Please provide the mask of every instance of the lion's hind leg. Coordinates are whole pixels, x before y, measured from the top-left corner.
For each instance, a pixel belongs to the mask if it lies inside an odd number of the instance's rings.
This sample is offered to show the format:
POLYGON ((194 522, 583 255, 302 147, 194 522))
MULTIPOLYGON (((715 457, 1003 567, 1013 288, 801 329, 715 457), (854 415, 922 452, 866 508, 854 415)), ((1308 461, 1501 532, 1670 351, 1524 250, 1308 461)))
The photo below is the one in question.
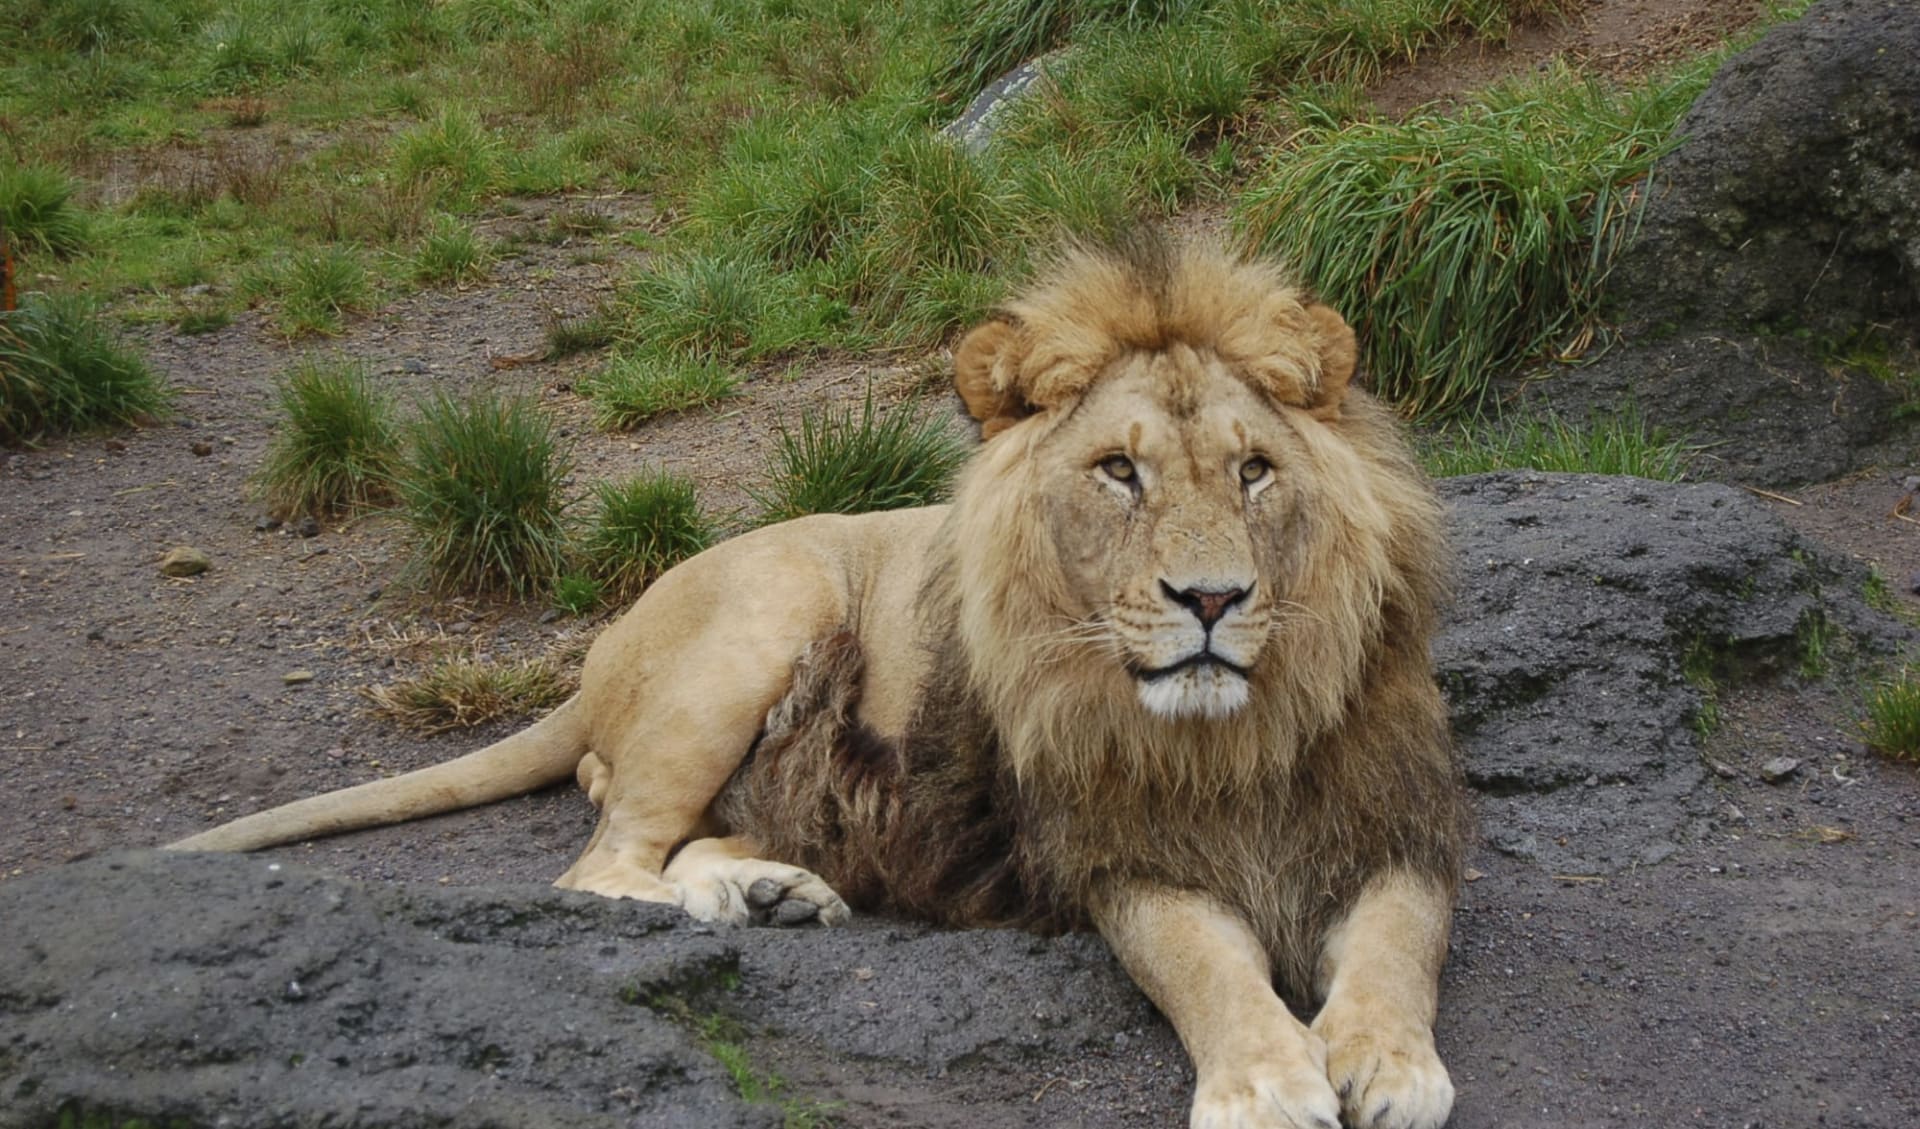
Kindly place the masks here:
MULTIPOLYGON (((710 811, 794 681, 795 668, 817 640, 831 636, 849 616, 843 579, 798 523, 739 538, 659 578, 633 609, 597 641, 583 669, 581 701, 595 723, 576 775, 601 817, 586 851, 556 883, 562 888, 681 905, 698 917, 713 918, 729 913, 726 880, 748 876, 747 860, 696 846, 719 828, 710 811), (675 874, 665 873, 677 850, 681 865, 675 874)), ((766 862, 740 886, 741 896, 760 878, 777 878, 784 888, 803 889, 820 914, 845 911, 838 898, 766 862)))
POLYGON ((757 857, 757 845, 743 837, 696 839, 680 849, 666 869, 664 877, 681 891, 685 910, 698 919, 736 924, 795 925, 817 921, 830 926, 844 923, 851 915, 846 903, 821 878, 806 869, 757 857))

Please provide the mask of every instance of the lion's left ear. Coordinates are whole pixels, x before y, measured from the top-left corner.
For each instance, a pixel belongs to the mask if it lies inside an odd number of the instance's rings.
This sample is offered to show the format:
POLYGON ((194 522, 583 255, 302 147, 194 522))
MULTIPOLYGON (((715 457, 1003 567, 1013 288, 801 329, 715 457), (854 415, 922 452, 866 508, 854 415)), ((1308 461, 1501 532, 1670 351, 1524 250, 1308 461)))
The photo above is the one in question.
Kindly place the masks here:
POLYGON ((1338 419, 1356 365, 1357 345, 1355 333, 1339 314, 1326 305, 1316 303, 1308 306, 1305 312, 1314 332, 1319 364, 1318 389, 1308 410, 1317 418, 1329 421, 1338 419))
POLYGON ((1011 351, 1017 347, 1018 333, 1013 324, 997 320, 980 324, 963 338, 954 351, 955 385, 970 414, 981 423, 982 440, 990 439, 1032 413, 1034 409, 1011 387, 1009 376, 1017 361, 1011 351))

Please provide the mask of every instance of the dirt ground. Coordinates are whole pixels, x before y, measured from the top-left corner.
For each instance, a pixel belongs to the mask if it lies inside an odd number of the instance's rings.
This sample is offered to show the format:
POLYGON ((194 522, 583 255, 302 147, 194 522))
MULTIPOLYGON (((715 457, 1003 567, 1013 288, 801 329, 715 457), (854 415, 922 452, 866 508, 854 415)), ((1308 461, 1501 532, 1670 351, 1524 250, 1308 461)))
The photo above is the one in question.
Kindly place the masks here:
MULTIPOLYGON (((916 359, 833 360, 757 377, 738 401, 619 436, 596 432, 571 384, 594 358, 498 367, 495 360, 536 351, 551 311, 581 315, 615 288, 634 254, 609 238, 596 248, 526 243, 480 287, 405 296, 331 342, 286 344, 257 313, 204 337, 152 333, 142 343, 181 393, 176 421, 0 457, 0 882, 97 852, 164 842, 250 810, 455 756, 519 724, 422 739, 364 715, 361 691, 440 651, 529 652, 597 624, 541 620, 541 607, 420 600, 399 578, 406 547, 396 524, 366 519, 305 537, 265 528, 248 483, 273 433, 273 378, 308 348, 360 357, 404 396, 488 384, 544 397, 574 440, 579 484, 656 465, 694 475, 710 507, 741 506, 777 420, 806 404, 910 383, 916 359), (161 577, 158 558, 176 544, 207 550, 213 568, 191 580, 161 577)), ((1439 1033, 1461 1094, 1455 1126, 1920 1126, 1920 782, 1911 768, 1879 763, 1859 744, 1851 689, 1761 688, 1732 695, 1709 755, 1723 766, 1724 832, 1656 867, 1599 880, 1561 879, 1486 849, 1478 853, 1458 912, 1439 1033), (1765 784, 1756 766, 1782 752, 1807 762, 1791 781, 1765 784)), ((976 1070, 908 1083, 862 1064, 823 1061, 798 1038, 768 1049, 797 1085, 841 1102, 843 1125, 1147 1125, 1179 1122, 1191 1076, 1167 1031, 1149 1028, 1127 1044, 1020 1072, 976 1070)), ((586 841, 593 819, 584 797, 563 789, 460 815, 283 850, 283 857, 363 878, 468 884, 552 880, 586 841)), ((1594 0, 1567 24, 1524 29, 1506 52, 1453 51, 1389 74, 1378 89, 1383 108, 1405 108, 1566 56, 1608 73, 1640 68, 1745 22, 1761 4, 1747 0, 1594 0)), ((1879 565, 1902 600, 1920 563, 1920 527, 1893 512, 1912 468, 1888 469, 1772 500, 1782 517, 1823 543, 1879 565)), ((488 223, 496 238, 561 204, 537 201, 488 223)), ((645 222, 643 199, 588 200, 623 224, 645 222)))

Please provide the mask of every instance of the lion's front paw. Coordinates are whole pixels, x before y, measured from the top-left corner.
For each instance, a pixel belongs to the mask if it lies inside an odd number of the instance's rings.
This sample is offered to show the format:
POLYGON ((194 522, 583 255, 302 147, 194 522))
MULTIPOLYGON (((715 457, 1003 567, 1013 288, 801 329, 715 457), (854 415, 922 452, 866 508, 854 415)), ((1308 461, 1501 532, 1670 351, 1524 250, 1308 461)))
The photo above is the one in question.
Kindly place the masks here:
MULTIPOLYGON (((1191 1129, 1339 1129, 1340 1102, 1329 1084, 1318 1054, 1288 1056, 1229 1072, 1217 1072, 1199 1079, 1190 1119, 1191 1129)), ((1318 1040, 1312 1040, 1316 1053, 1318 1040)))
POLYGON ((1340 1096, 1342 1112, 1350 1129, 1438 1129, 1446 1122, 1454 1101, 1454 1086, 1434 1047, 1430 1030, 1410 1025, 1391 1025, 1374 1028, 1335 1023, 1324 1029, 1317 1021, 1314 1028, 1326 1035, 1328 1051, 1327 1076, 1340 1096))
POLYGON ((851 916, 847 905, 825 882, 808 870, 760 859, 737 859, 707 868, 696 874, 678 873, 670 868, 669 877, 677 881, 683 891, 683 907, 701 921, 786 926, 816 922, 838 926, 851 916))

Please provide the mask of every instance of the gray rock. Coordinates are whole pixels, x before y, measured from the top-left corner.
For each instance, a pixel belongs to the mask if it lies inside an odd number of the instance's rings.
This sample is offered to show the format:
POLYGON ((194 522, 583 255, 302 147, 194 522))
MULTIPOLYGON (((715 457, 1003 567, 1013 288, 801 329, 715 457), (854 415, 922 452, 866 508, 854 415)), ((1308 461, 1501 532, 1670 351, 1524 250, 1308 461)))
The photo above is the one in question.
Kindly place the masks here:
POLYGON ((942 134, 956 141, 969 152, 983 152, 990 143, 997 120, 1014 104, 1026 94, 1034 83, 1044 75, 1043 60, 1032 60, 1021 64, 983 88, 959 117, 941 130, 942 134))
POLYGON ((1636 403, 1644 416, 1703 445, 1712 476, 1772 486, 1828 479, 1877 461, 1907 461, 1915 452, 1915 420, 1897 409, 1907 394, 1865 367, 1849 369, 1837 359, 1864 332, 1895 356, 1879 369, 1915 367, 1909 344, 1920 337, 1920 7, 1907 0, 1821 0, 1797 20, 1780 25, 1724 66, 1675 130, 1683 142, 1659 164, 1645 187, 1650 201, 1636 239, 1617 263, 1606 287, 1612 315, 1623 324, 1625 343, 1588 364, 1529 386, 1522 404, 1577 419, 1636 403))
POLYGON ((1795 775, 1803 764, 1800 759, 1782 756, 1770 759, 1762 764, 1759 769, 1760 776, 1766 783, 1781 783, 1795 775))
POLYGON ((180 546, 169 550, 161 559, 159 569, 162 574, 169 577, 191 577, 207 571, 211 564, 211 558, 206 552, 191 546, 180 546))
POLYGON ((1868 323, 1920 319, 1920 9, 1908 0, 1819 0, 1800 19, 1781 24, 1725 65, 1675 130, 1685 143, 1658 165, 1641 234, 1613 277, 1637 315, 1650 320, 1724 325, 1775 324, 1845 333, 1868 323))
POLYGON ((7 883, 0 896, 11 939, 0 951, 0 1012, 10 1035, 0 1063, 0 1126, 52 1125, 63 1107, 126 1110, 197 1124, 333 1125, 348 1129, 414 1124, 487 1127, 773 1126, 779 1119, 737 1100, 724 1072, 658 1004, 704 1000, 741 959, 726 941, 674 931, 678 910, 541 889, 460 891, 360 884, 254 858, 144 852, 76 865, 7 883))
POLYGON ((1796 670, 1800 627, 1818 616, 1847 636, 1847 647, 1889 651, 1914 633, 1860 601, 1865 574, 1858 566, 1815 550, 1747 492, 1719 484, 1676 485, 1624 478, 1508 472, 1442 481, 1458 556, 1456 605, 1434 648, 1438 676, 1449 697, 1469 783, 1478 791, 1483 834, 1493 846, 1565 873, 1601 873, 1630 866, 1654 844, 1692 842, 1713 811, 1696 727, 1702 707, 1701 675, 1760 677, 1796 670))
POLYGON ((296 534, 302 538, 311 538, 317 536, 321 531, 321 527, 316 518, 310 514, 301 518, 295 528, 296 534))
POLYGON ((1895 411, 1901 400, 1896 390, 1870 374, 1850 371, 1813 356, 1806 344, 1790 339, 1708 328, 1619 346, 1588 364, 1553 369, 1550 378, 1529 382, 1517 400, 1523 408, 1580 420, 1607 417, 1632 404, 1643 419, 1698 447, 1691 469, 1708 477, 1772 487, 1830 480, 1876 460, 1907 455, 1900 438, 1912 429, 1895 411))
POLYGON ((157 1115, 199 1124, 327 1125, 348 1129, 421 1124, 456 1127, 779 1126, 778 1108, 739 1101, 726 1072, 700 1047, 699 1019, 720 1013, 758 1030, 802 1032, 828 1055, 880 1058, 935 1072, 967 1058, 1017 1058, 1107 1043, 1113 1032, 1151 1023, 1151 1011, 1096 937, 1045 939, 1003 931, 951 933, 881 922, 801 932, 695 927, 676 909, 533 886, 479 890, 361 883, 245 856, 137 852, 70 865, 0 884, 0 918, 8 921, 9 945, 0 946, 0 1020, 9 1034, 0 1061, 0 1129, 53 1124, 68 1104, 157 1115), (1032 985, 1047 984, 1047 1001, 1036 1003, 1032 985))

